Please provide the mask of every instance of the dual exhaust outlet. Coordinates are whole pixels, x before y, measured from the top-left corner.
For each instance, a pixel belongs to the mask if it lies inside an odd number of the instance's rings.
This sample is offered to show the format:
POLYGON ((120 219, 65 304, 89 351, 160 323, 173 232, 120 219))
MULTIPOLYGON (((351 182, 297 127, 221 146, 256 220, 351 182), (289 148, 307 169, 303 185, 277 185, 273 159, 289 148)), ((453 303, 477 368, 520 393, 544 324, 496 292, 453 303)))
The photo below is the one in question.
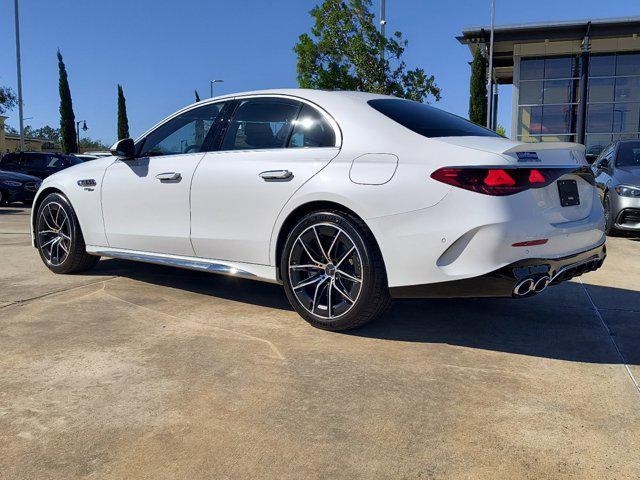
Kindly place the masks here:
POLYGON ((536 276, 528 277, 518 282, 514 288, 513 295, 517 297, 522 297, 540 293, 545 290, 551 281, 551 277, 548 275, 544 275, 542 276, 536 276))

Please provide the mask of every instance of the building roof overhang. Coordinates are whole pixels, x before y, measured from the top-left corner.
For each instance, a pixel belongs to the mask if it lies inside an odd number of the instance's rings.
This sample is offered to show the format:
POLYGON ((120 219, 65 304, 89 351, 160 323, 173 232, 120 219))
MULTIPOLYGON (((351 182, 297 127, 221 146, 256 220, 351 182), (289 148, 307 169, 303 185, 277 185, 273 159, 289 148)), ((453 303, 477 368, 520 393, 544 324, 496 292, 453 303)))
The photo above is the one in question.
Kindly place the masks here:
MULTIPOLYGON (((640 35, 640 17, 623 17, 617 18, 519 24, 498 26, 494 27, 494 74, 498 83, 508 84, 512 82, 514 59, 514 46, 518 44, 540 42, 583 40, 587 32, 590 38, 616 38, 640 35)), ((464 28, 461 36, 456 37, 460 43, 469 47, 472 52, 480 45, 489 43, 490 35, 490 27, 486 26, 464 28)))

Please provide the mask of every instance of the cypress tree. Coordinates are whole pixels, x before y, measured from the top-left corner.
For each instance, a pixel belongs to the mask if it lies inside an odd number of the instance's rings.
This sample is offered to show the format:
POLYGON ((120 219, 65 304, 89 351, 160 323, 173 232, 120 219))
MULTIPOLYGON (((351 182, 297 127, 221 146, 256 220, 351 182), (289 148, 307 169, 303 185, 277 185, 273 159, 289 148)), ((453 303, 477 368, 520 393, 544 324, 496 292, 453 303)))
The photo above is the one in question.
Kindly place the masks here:
POLYGON ((60 119, 60 125, 61 147, 65 153, 78 153, 78 146, 75 125, 75 116, 73 110, 72 102, 66 68, 59 48, 57 54, 59 71, 60 119))
POLYGON ((470 94, 469 111, 469 119, 473 122, 479 125, 485 126, 487 119, 487 62, 481 47, 477 45, 471 65, 470 94))
POLYGON ((118 117, 117 121, 118 137, 119 140, 127 138, 130 138, 128 120, 126 108, 126 99, 125 99, 122 86, 119 83, 117 87, 118 93, 118 117))

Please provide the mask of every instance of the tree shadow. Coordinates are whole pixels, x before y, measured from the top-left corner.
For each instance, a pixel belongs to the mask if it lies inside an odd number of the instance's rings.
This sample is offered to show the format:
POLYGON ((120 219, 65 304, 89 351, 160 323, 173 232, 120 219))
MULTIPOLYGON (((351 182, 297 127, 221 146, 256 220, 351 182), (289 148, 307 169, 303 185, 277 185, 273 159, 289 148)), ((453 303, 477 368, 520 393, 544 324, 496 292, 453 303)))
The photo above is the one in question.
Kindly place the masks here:
MULTIPOLYGON (((387 313, 374 323, 339 334, 400 342, 439 343, 492 351, 588 363, 619 364, 621 360, 604 325, 594 310, 583 286, 576 282, 567 282, 549 289, 536 297, 524 299, 436 299, 395 301, 387 313)), ((156 285, 180 289, 249 304, 288 311, 292 310, 281 286, 259 282, 167 267, 112 259, 102 260, 90 275, 117 275, 156 285)), ((585 284, 586 288, 602 315, 629 364, 640 365, 640 301, 640 291, 585 284)))

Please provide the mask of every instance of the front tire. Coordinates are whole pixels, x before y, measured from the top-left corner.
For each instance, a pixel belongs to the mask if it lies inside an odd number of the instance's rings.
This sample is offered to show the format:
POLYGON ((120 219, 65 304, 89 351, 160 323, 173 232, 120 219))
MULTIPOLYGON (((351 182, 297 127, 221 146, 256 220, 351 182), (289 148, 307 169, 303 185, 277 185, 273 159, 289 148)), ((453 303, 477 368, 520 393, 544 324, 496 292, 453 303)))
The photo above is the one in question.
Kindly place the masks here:
POLYGON ((325 330, 338 331, 354 328, 372 321, 384 313, 390 303, 390 298, 382 255, 370 231, 360 219, 340 211, 330 210, 310 213, 301 219, 289 234, 282 253, 280 268, 286 294, 293 308, 308 322, 314 326, 325 330))
POLYGON ((95 266, 99 260, 99 257, 88 254, 82 233, 74 210, 66 197, 57 193, 52 193, 45 198, 38 208, 35 224, 36 244, 42 260, 51 271, 58 274, 69 274, 87 270, 95 266))

